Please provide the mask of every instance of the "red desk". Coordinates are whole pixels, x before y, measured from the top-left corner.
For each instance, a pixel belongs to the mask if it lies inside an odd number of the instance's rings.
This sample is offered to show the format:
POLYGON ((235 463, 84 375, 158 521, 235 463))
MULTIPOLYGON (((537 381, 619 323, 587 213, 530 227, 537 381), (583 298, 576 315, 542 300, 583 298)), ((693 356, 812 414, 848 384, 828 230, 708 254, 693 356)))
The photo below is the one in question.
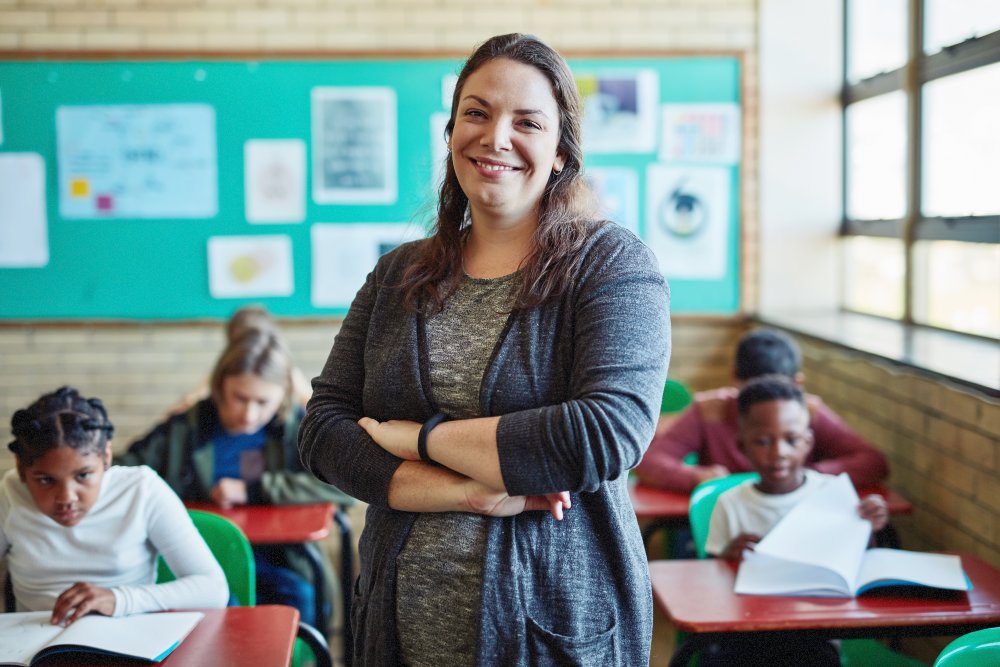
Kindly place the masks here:
POLYGON ((318 541, 326 538, 329 534, 330 519, 334 511, 332 503, 322 503, 295 505, 243 505, 226 509, 211 503, 187 502, 186 507, 218 514, 232 521, 245 533, 250 543, 255 545, 278 544, 289 544, 318 541))
MULTIPOLYGON (((160 664, 164 667, 216 667, 232 665, 252 665, 256 667, 286 667, 290 664, 299 621, 298 611, 291 607, 280 605, 199 610, 206 615, 175 650, 160 664)), ((46 666, 103 667, 114 665, 123 667, 149 663, 137 660, 115 659, 94 655, 92 660, 80 659, 82 653, 71 656, 55 656, 39 663, 46 666)))
POLYGON ((963 568, 974 586, 970 592, 929 591, 917 594, 891 589, 869 593, 857 598, 824 598, 736 595, 733 590, 736 572, 736 564, 716 559, 651 561, 649 566, 655 602, 677 628, 691 634, 674 654, 670 665, 686 665, 690 656, 702 646, 723 636, 735 633, 796 631, 828 638, 884 637, 963 634, 973 630, 1000 625, 1000 570, 971 555, 962 555, 963 568))
MULTIPOLYGON (((349 521, 342 509, 328 502, 290 505, 244 505, 226 508, 210 503, 187 502, 185 507, 216 513, 229 519, 243 530, 252 545, 281 544, 303 544, 324 539, 328 536, 331 516, 339 528, 341 536, 341 593, 344 616, 345 660, 348 667, 351 663, 348 649, 351 645, 350 607, 353 588, 353 543, 349 521)), ((310 549, 300 550, 313 569, 314 581, 321 582, 325 581, 322 564, 310 549)), ((317 596, 316 622, 321 624, 325 616, 321 598, 317 596)))

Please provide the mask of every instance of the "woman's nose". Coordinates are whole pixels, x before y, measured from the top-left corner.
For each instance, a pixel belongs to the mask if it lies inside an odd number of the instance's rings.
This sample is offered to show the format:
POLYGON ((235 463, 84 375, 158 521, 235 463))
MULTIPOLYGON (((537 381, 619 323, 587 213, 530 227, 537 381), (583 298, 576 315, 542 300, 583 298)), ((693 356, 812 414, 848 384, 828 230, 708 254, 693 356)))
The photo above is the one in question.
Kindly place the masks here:
POLYGON ((509 130, 505 124, 501 122, 494 122, 485 128, 483 137, 481 143, 495 151, 509 150, 511 146, 510 141, 510 134, 509 130))
POLYGON ((56 501, 61 504, 72 504, 76 499, 77 495, 73 484, 62 484, 57 487, 56 501))

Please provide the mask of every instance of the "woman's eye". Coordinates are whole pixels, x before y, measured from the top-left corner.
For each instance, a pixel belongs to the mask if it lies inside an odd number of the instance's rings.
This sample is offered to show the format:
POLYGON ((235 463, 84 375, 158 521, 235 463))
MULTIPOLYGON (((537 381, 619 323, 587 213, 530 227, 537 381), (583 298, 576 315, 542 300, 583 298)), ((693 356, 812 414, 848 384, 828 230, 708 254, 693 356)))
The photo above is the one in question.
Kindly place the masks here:
POLYGON ((484 117, 485 115, 481 110, 475 109, 469 109, 464 112, 464 116, 479 117, 484 117))

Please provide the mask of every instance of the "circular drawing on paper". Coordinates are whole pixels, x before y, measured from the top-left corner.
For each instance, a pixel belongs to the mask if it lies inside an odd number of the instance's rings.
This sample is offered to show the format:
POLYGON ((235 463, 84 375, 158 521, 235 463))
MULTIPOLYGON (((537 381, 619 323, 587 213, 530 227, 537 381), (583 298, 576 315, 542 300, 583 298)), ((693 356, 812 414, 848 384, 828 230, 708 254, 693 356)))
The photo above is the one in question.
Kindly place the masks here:
POLYGON ((682 182, 667 196, 663 200, 659 208, 659 221, 662 226, 669 234, 680 237, 690 237, 699 233, 706 225, 708 218, 708 207, 702 199, 693 193, 684 191, 682 182))

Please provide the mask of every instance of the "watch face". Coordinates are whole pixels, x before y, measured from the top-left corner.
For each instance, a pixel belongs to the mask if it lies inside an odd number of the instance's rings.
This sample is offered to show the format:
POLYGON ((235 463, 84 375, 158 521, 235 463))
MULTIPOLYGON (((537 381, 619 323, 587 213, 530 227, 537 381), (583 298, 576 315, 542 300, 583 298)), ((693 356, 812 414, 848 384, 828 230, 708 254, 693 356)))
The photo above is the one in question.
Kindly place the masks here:
POLYGON ((661 225, 669 234, 680 237, 690 237, 696 235, 704 228, 708 218, 707 206, 698 196, 684 191, 682 183, 662 200, 659 209, 659 221, 661 225))

